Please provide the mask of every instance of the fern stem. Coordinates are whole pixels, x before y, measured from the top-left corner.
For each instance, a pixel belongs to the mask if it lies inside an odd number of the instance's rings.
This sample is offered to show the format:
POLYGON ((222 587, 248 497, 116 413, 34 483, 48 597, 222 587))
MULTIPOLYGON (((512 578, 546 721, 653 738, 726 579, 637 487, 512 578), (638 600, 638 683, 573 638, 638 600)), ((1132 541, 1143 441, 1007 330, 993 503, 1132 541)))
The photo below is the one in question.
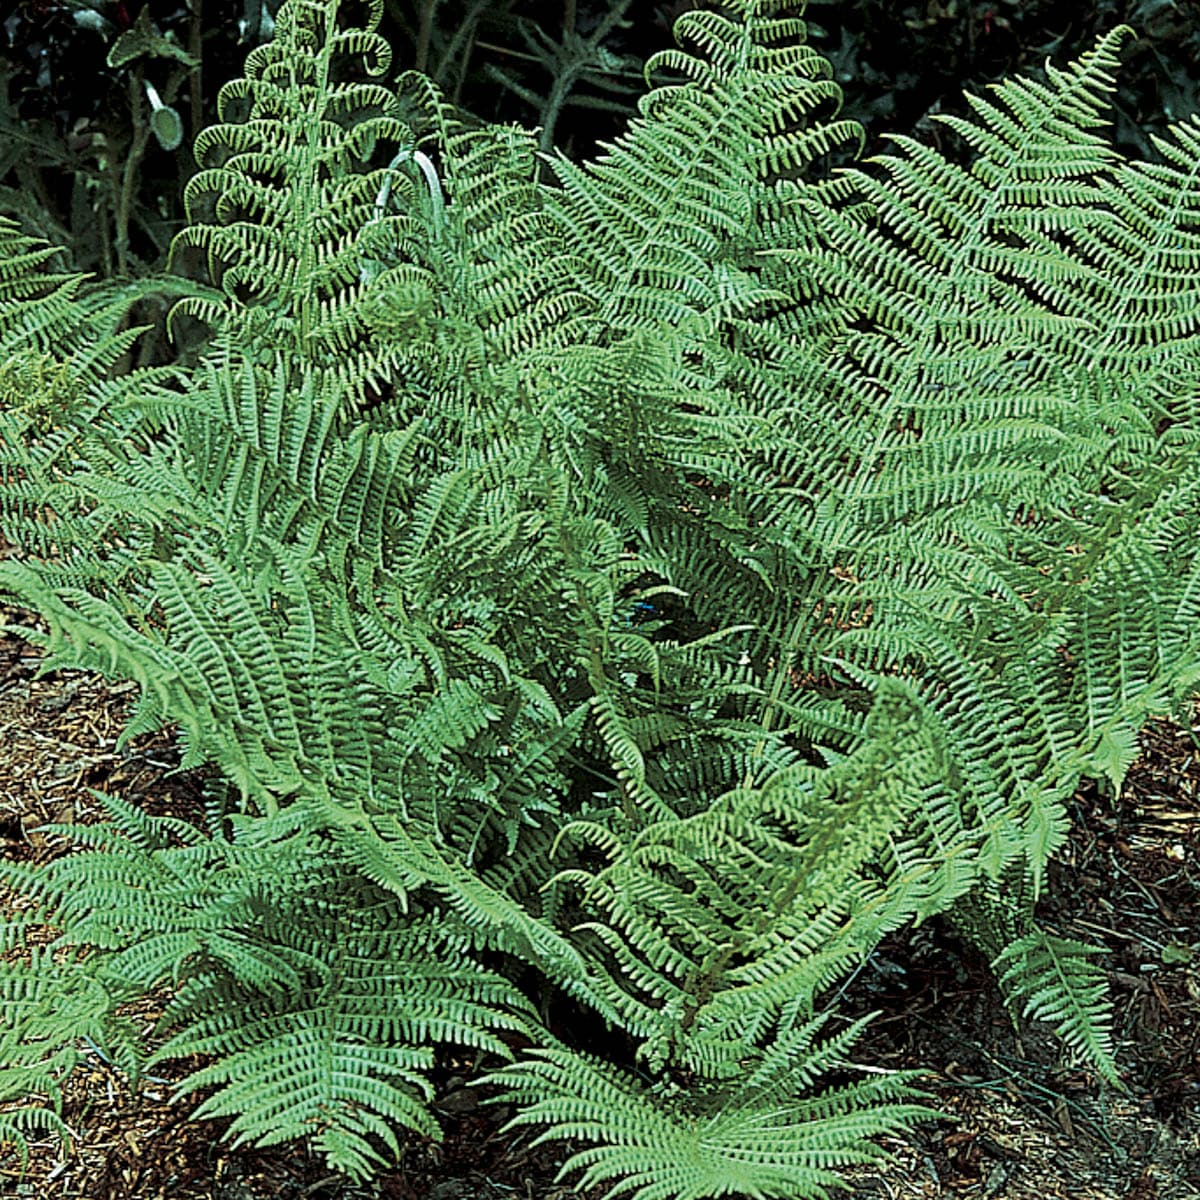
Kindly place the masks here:
MULTIPOLYGON (((810 621, 804 612, 799 612, 796 617, 785 640, 780 646, 778 660, 760 720, 763 736, 757 743, 754 758, 758 759, 764 754, 769 737, 773 729, 775 716, 780 704, 785 683, 790 676, 795 654, 803 631, 810 621)), ((749 768, 742 782, 742 787, 751 787, 753 782, 753 773, 749 768)))
POLYGON ((459 96, 472 50, 476 44, 475 37, 479 20, 488 7, 491 0, 476 0, 456 29, 431 75, 442 86, 446 86, 446 76, 459 53, 463 51, 463 58, 455 85, 453 100, 456 108, 459 102, 459 96))
MULTIPOLYGON (((189 83, 191 138, 194 143, 204 127, 203 98, 202 37, 202 20, 203 0, 188 0, 189 15, 188 52, 196 62, 189 72, 189 83)), ((181 160, 185 163, 190 162, 190 156, 184 155, 181 160)))
POLYGON ((433 27, 437 10, 440 4, 440 0, 425 0, 421 10, 415 49, 414 65, 416 72, 427 73, 427 68, 433 27))
POLYGON ((142 87, 143 73, 139 65, 130 71, 128 82, 132 127, 132 134, 123 165, 121 183, 117 199, 115 217, 115 238, 114 243, 117 255, 117 272, 122 276, 129 273, 129 231, 138 170, 150 137, 150 127, 143 119, 143 96, 142 87))
MULTIPOLYGON (((616 0, 609 12, 589 37, 581 43, 555 78, 540 116, 541 132, 538 148, 545 154, 553 150, 555 128, 562 109, 581 74, 594 64, 596 52, 612 30, 622 20, 633 0, 616 0)), ((574 3, 568 0, 567 14, 570 22, 564 29, 564 49, 573 49, 572 43, 576 43, 574 3)))

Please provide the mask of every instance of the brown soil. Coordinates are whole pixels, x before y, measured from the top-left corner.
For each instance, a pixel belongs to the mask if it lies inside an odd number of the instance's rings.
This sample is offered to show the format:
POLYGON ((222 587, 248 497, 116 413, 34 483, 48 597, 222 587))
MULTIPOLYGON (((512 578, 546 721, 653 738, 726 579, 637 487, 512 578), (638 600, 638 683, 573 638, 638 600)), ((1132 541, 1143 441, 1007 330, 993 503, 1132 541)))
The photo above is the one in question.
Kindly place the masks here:
MULTIPOLYGON (((874 1200, 956 1197, 1007 1200, 1200 1200, 1200 749, 1192 731, 1159 722, 1145 731, 1141 755, 1117 804, 1085 789, 1075 799, 1075 832, 1054 870, 1043 916, 1060 932, 1109 947, 1107 964, 1117 1007, 1125 1095, 1101 1089, 1090 1074, 1058 1067, 1054 1043, 1038 1030, 1013 1031, 981 962, 935 923, 885 942, 847 987, 844 1002, 880 1014, 854 1057, 880 1067, 917 1066, 930 1071, 925 1086, 947 1118, 923 1129, 909 1143, 891 1142, 892 1167, 848 1174, 850 1194, 874 1200)), ((401 1165, 367 1186, 350 1186, 296 1147, 232 1150, 220 1140, 221 1124, 188 1122, 191 1101, 172 1104, 170 1078, 152 1078, 134 1092, 121 1074, 92 1052, 70 1085, 65 1116, 76 1137, 68 1155, 53 1141, 38 1142, 23 1176, 15 1159, 0 1157, 0 1198, 42 1200, 563 1200, 580 1195, 554 1178, 565 1154, 561 1145, 532 1146, 533 1133, 501 1134, 504 1114, 478 1105, 448 1061, 438 1105, 447 1136, 440 1145, 414 1140, 401 1165)), ((13 635, 0 636, 0 833, 6 858, 38 863, 62 851, 62 844, 37 830, 47 822, 86 822, 101 819, 90 789, 120 792, 155 812, 196 816, 195 778, 171 772, 178 758, 169 737, 141 737, 120 752, 115 744, 132 700, 132 685, 113 687, 74 671, 35 677, 40 655, 13 635)), ((149 1002, 140 1015, 152 1023, 157 1007, 149 1002)))

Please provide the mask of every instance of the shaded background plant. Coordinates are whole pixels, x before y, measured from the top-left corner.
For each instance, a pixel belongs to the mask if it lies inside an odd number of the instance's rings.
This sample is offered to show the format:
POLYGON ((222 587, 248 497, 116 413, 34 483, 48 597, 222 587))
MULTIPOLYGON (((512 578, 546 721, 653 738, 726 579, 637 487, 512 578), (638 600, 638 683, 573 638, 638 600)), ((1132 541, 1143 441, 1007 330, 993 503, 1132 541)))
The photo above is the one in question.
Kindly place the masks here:
MULTIPOLYGON (((213 116, 219 86, 235 74, 245 49, 270 33, 274 3, 258 0, 18 0, 0 21, 0 210, 68 251, 72 268, 125 277, 163 268, 170 239, 182 227, 181 186, 195 169, 187 146, 213 116), (149 109, 143 79, 179 111, 190 137, 170 152, 148 135, 149 109), (148 55, 110 65, 111 50, 142 22, 162 37, 148 55)), ((1096 0, 1091 4, 966 0, 876 0, 854 5, 818 0, 807 9, 813 38, 830 60, 845 94, 847 115, 864 122, 872 150, 885 130, 918 130, 957 154, 952 134, 926 119, 934 112, 962 112, 961 90, 1041 66, 1047 55, 1072 56, 1117 22, 1132 24, 1141 37, 1129 56, 1126 81, 1115 106, 1118 144, 1145 154, 1150 133, 1194 108, 1200 46, 1200 4, 1195 0, 1096 0)), ((552 143, 577 159, 617 134, 640 92, 642 63, 669 44, 672 21, 692 6, 689 0, 639 4, 593 0, 388 0, 380 29, 395 48, 398 66, 427 72, 456 105, 483 120, 544 126, 543 146, 552 143)))

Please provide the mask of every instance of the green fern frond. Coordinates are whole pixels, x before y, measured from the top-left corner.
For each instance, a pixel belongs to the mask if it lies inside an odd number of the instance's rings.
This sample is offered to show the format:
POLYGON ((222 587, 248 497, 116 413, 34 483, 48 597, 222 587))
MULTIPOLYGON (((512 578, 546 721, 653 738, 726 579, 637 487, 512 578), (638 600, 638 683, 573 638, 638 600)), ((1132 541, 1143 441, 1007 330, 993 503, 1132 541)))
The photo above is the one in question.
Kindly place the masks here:
MULTIPOLYGON (((245 78, 225 85, 217 102, 221 123, 202 132, 194 148, 200 169, 188 182, 184 197, 191 225, 178 236, 173 253, 192 246, 205 255, 211 275, 228 300, 221 305, 205 297, 186 298, 176 307, 172 320, 185 313, 223 328, 234 320, 268 338, 287 338, 298 353, 336 368, 336 356, 358 343, 368 327, 359 280, 363 261, 356 243, 359 231, 370 222, 381 178, 366 168, 377 144, 409 142, 412 132, 398 119, 396 96, 372 80, 389 70, 391 48, 372 31, 381 9, 377 4, 365 28, 340 28, 336 5, 295 0, 277 17, 274 40, 254 49, 247 58, 245 78), (363 63, 367 82, 339 80, 337 67, 348 56, 363 63)), ((368 357, 359 363, 359 373, 345 373, 351 396, 379 362, 368 357)))
POLYGON ((185 1000, 198 1016, 163 1046, 152 1062, 183 1054, 216 1053, 219 1061, 188 1076, 181 1086, 186 1093, 218 1085, 195 1112, 200 1117, 232 1116, 234 1144, 272 1145, 308 1136, 332 1168, 361 1178, 389 1160, 373 1143, 377 1139, 393 1159, 400 1151, 396 1128, 408 1128, 434 1138, 440 1133, 427 1105, 433 1094, 425 1074, 433 1067, 432 1041, 447 1041, 507 1056, 507 1047, 490 1030, 524 1028, 503 1009, 526 1004, 507 982, 476 967, 444 966, 416 938, 418 954, 334 954, 332 975, 324 987, 297 996, 293 1002, 251 1003, 233 1018, 230 1006, 238 998, 217 982, 192 987, 185 1000))
POLYGON ((85 1039, 102 1048, 122 1068, 136 1075, 141 1065, 130 1023, 112 1018, 112 1009, 121 996, 132 994, 128 988, 109 991, 92 976, 78 956, 67 956, 46 947, 32 947, 23 959, 8 958, 0 967, 0 1118, 0 1140, 17 1153, 23 1170, 29 1158, 31 1133, 56 1135, 69 1150, 74 1134, 62 1115, 64 1084, 83 1056, 78 1044, 85 1039))
POLYGON ((1105 952, 1095 946, 1055 936, 1036 928, 1003 948, 993 964, 1010 1005, 1023 1005, 1024 1016, 1049 1022, 1063 1042, 1108 1082, 1118 1087, 1123 1086, 1112 1055, 1112 1007, 1105 974, 1092 959, 1105 952))
POLYGON ((836 1167, 882 1159, 883 1151, 870 1139, 880 1133, 901 1130, 931 1115, 911 1086, 913 1073, 898 1073, 832 1088, 819 1086, 818 1080, 836 1065, 865 1022, 860 1022, 822 1045, 814 1042, 826 1018, 821 1017, 785 1033, 758 1060, 744 1082, 689 1102, 682 1089, 669 1083, 648 1086, 589 1055, 554 1046, 532 1052, 527 1059, 493 1073, 485 1080, 503 1087, 495 1102, 516 1102, 524 1106, 505 1128, 535 1124, 547 1127, 534 1143, 566 1138, 602 1144, 576 1152, 564 1163, 560 1178, 582 1170, 578 1186, 585 1190, 609 1183, 604 1197, 629 1195, 638 1200, 694 1200, 723 1195, 755 1197, 827 1197, 840 1183, 836 1167))
POLYGON ((653 90, 639 103, 639 116, 601 160, 581 169, 560 156, 552 163, 562 190, 547 197, 556 224, 570 240, 573 256, 586 273, 577 276, 579 289, 593 298, 602 321, 618 328, 688 325, 694 313, 748 311, 771 299, 775 292, 739 266, 749 262, 756 238, 756 207, 767 202, 768 182, 861 135, 853 122, 802 121, 802 115, 841 102, 824 58, 802 44, 803 23, 748 11, 741 19, 701 11, 685 14, 676 25, 676 38, 697 48, 665 51, 647 65, 648 74, 660 68, 685 79, 653 90))

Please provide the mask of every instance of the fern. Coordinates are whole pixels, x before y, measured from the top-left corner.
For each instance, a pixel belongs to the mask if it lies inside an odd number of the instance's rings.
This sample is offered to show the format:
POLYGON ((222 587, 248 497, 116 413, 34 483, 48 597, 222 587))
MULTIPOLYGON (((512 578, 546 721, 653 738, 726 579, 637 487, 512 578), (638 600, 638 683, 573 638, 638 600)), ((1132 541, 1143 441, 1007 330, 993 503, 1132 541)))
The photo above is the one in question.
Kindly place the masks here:
POLYGON ((1103 951, 1088 945, 1035 930, 1006 946, 993 965, 999 974, 1001 986, 1009 988, 1010 1003, 1024 1002, 1024 1014, 1050 1022, 1069 1047, 1097 1066, 1106 1079, 1119 1086, 1120 1078, 1111 1056, 1111 1014, 1105 998, 1107 979, 1092 959, 1103 951))
POLYGON ((213 768, 206 827, 150 818, 113 796, 105 826, 61 829, 80 849, 43 869, 2 871, 62 937, 43 980, 16 956, 0 974, 6 1096, 56 1097, 81 1035, 114 1048, 131 1071, 168 1057, 209 1056, 182 1089, 214 1088, 198 1115, 229 1117, 234 1139, 263 1144, 308 1137, 334 1168, 362 1179, 398 1155, 404 1130, 437 1136, 428 1104, 436 1044, 472 1047, 523 1123, 588 1144, 567 1165, 614 1196, 825 1196, 840 1166, 876 1155, 872 1137, 928 1115, 907 1074, 854 1080, 846 1055, 861 1026, 836 1021, 837 987, 889 931, 942 913, 989 954, 1009 1005, 1049 1022, 1102 1079, 1120 1082, 1101 974, 1088 949, 1038 928, 1034 909, 1068 829, 1067 800, 1085 775, 1120 786, 1144 720, 1184 704, 1200 679, 1196 440, 1196 124, 1175 126, 1156 164, 1127 164, 1099 134, 1126 30, 1115 30, 1077 63, 999 86, 953 126, 976 156, 964 167, 905 137, 871 168, 823 177, 823 156, 860 138, 802 24, 782 2, 742 0, 685 14, 629 129, 593 163, 540 155, 533 132, 465 126, 426 78, 406 73, 391 90, 374 6, 354 28, 333 1, 290 0, 200 140, 179 247, 203 250, 213 281, 171 285, 210 332, 196 356, 162 368, 128 368, 120 298, 55 270, 52 253, 0 222, 0 530, 22 553, 0 565, 0 591, 40 614, 48 667, 83 667, 140 684, 127 735, 174 724, 188 765, 213 768), (629 1044, 634 1068, 553 1038, 545 1014, 564 998, 629 1044), (138 1044, 116 1015, 126 1000, 159 986, 174 992, 153 1046, 138 1044), (90 1015, 41 1003, 86 994, 90 1015))
POLYGON ((649 1088, 619 1074, 605 1063, 552 1046, 535 1052, 529 1059, 493 1076, 507 1089, 494 1099, 523 1105, 507 1128, 530 1124, 549 1125, 538 1141, 551 1136, 602 1142, 597 1148, 578 1151, 564 1163, 559 1178, 582 1168, 581 1188, 616 1180, 603 1196, 633 1195, 640 1200, 692 1200, 729 1193, 764 1199, 800 1195, 824 1197, 839 1183, 836 1167, 880 1160, 883 1152, 869 1138, 883 1131, 901 1129, 929 1114, 927 1108, 910 1102, 912 1073, 897 1073, 839 1087, 816 1087, 817 1080, 835 1067, 866 1021, 861 1021, 825 1041, 816 1042, 824 1017, 802 1024, 783 1020, 771 1045, 745 1065, 744 1083, 722 1095, 689 1094, 676 1083, 649 1088))
MULTIPOLYGON (((26 960, 8 963, 0 983, 0 1002, 6 1017, 0 1039, 0 1139, 18 1152, 23 1169, 29 1159, 29 1133, 54 1134, 70 1146, 71 1132, 61 1115, 63 1102, 62 1086, 81 1058, 73 1043, 85 1037, 116 1049, 116 1038, 130 1032, 105 1018, 112 1002, 101 984, 79 970, 76 961, 56 962, 51 950, 34 947, 26 960)), ((117 1059, 128 1067, 132 1059, 118 1050, 117 1059)))

